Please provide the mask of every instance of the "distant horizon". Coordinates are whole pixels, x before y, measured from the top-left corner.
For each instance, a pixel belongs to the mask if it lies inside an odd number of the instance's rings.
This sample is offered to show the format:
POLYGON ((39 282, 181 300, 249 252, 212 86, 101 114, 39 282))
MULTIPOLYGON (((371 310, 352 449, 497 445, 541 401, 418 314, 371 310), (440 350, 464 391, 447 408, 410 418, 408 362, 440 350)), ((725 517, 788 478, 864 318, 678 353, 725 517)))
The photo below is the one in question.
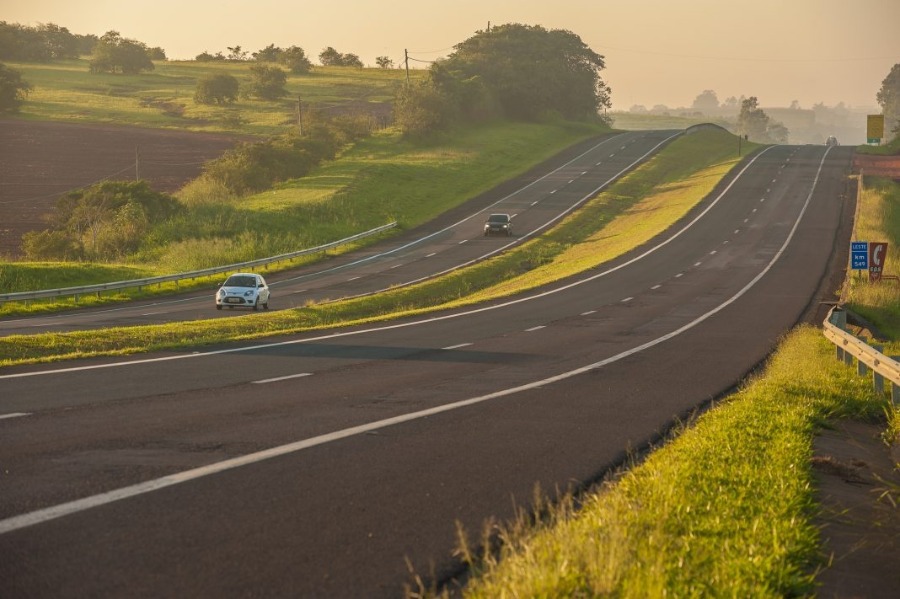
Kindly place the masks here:
POLYGON ((900 20, 900 2, 893 0, 858 0, 851 6, 843 0, 759 0, 751 5, 723 0, 646 0, 638 5, 628 0, 565 0, 533 6, 510 0, 459 0, 452 5, 436 4, 423 10, 423 2, 397 0, 389 6, 369 0, 346 0, 338 10, 320 4, 301 8, 286 5, 276 0, 257 0, 251 4, 232 0, 181 2, 158 0, 147 7, 96 0, 30 0, 0 9, 0 20, 27 26, 53 23, 75 33, 101 35, 110 30, 165 51, 169 60, 192 60, 202 52, 219 53, 238 45, 252 54, 271 44, 281 47, 301 46, 316 65, 320 51, 327 47, 358 55, 365 65, 374 67, 377 56, 388 56, 397 68, 403 65, 404 51, 409 50, 411 68, 422 68, 452 52, 453 48, 490 24, 518 23, 572 31, 607 61, 601 77, 612 89, 612 110, 626 113, 634 105, 688 108, 703 90, 714 90, 720 99, 757 96, 761 107, 788 107, 796 100, 804 110, 818 103, 857 110, 878 108, 876 95, 893 64, 900 63, 900 37, 895 30, 900 20))

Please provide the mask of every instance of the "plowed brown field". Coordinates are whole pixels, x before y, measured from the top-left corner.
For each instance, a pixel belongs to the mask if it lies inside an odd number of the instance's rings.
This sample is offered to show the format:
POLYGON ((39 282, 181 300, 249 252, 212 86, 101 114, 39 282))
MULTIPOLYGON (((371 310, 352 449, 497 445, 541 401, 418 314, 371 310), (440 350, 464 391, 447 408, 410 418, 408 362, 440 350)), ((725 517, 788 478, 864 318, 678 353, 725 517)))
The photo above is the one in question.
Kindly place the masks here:
POLYGON ((0 119, 0 257, 20 257, 21 235, 27 231, 46 229, 46 218, 62 193, 106 179, 127 180, 139 177, 148 181, 155 190, 172 192, 199 174, 203 163, 220 155, 239 141, 237 137, 222 135, 108 125, 71 124, 0 119))

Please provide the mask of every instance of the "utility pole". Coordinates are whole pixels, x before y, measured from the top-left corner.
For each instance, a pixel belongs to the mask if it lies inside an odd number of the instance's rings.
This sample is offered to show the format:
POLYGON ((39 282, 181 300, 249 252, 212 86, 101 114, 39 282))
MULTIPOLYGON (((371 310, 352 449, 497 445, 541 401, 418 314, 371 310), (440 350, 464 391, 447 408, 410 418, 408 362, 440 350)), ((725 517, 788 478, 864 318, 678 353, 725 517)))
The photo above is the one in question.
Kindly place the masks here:
POLYGON ((408 50, 404 49, 405 58, 406 78, 406 83, 408 87, 410 83, 409 72, 409 63, 408 50))

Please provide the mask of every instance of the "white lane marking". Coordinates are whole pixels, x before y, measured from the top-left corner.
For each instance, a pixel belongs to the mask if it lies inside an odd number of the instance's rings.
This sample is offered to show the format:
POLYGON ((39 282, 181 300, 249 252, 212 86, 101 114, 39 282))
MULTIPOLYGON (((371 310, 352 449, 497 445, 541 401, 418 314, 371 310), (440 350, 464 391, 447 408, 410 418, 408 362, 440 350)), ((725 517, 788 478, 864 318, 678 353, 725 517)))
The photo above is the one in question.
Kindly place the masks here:
POLYGON ((651 290, 656 290, 660 288, 661 288, 662 285, 660 284, 658 284, 651 287, 651 290))
POLYGON ((450 350, 459 349, 465 347, 471 346, 474 344, 472 343, 463 343, 459 344, 442 348, 444 350, 450 350))
POLYGON ((292 294, 299 294, 304 293, 308 291, 307 289, 301 289, 303 290, 299 290, 292 292, 290 293, 292 294))
POLYGON ((252 384, 265 384, 270 383, 299 378, 308 377, 313 375, 313 373, 301 373, 297 374, 279 377, 267 379, 262 380, 252 381, 252 384))
POLYGON ((149 313, 144 313, 140 316, 148 316, 161 314, 158 312, 147 312, 149 313))
POLYGON ((390 267, 390 269, 394 269, 398 268, 403 265, 401 264, 397 264, 395 265, 390 267))
POLYGON ((544 325, 540 325, 525 330, 525 332, 533 332, 542 329, 547 327, 544 325))
POLYGON ((626 303, 630 302, 635 298, 631 297, 627 297, 623 299, 622 298, 621 303, 626 303))
POLYGON ((555 189, 549 192, 551 195, 556 193, 558 190, 555 189))
POLYGON ((747 219, 743 219, 745 220, 743 221, 745 224, 749 222, 749 218, 745 218, 747 219))
POLYGON ((736 229, 734 232, 735 235, 738 235, 740 233, 740 229, 736 229))
MULTIPOLYGON (((100 364, 7 374, 0 374, 0 380, 57 374, 150 364, 178 360, 206 357, 286 346, 409 327, 468 316, 479 313, 496 310, 556 294, 602 278, 636 263, 659 250, 675 240, 687 231, 717 205, 718 203, 740 178, 758 159, 775 146, 769 146, 754 157, 710 204, 682 228, 663 241, 627 261, 595 274, 549 290, 509 301, 450 314, 434 316, 419 320, 370 328, 326 334, 321 336, 217 350, 212 350, 204 353, 184 354, 100 364)), ((595 193, 596 190, 584 198, 586 199, 595 193)), ((699 266, 702 262, 697 262, 694 266, 699 266)))
POLYGON ((572 179, 567 182, 570 184, 574 182, 574 179, 572 179))
POLYGON ((468 240, 464 240, 466 239, 459 241, 459 245, 461 245, 467 243, 468 240))
POLYGON ((712 250, 710 253, 710 255, 715 255, 717 252, 717 250, 712 250))
POLYGON ((596 310, 591 310, 581 313, 581 316, 587 316, 596 313, 596 310))
POLYGON ((597 162, 595 166, 601 166, 602 162, 597 162))
POLYGON ((807 210, 830 148, 824 154, 807 198, 792 228, 781 247, 766 266, 749 282, 728 300, 677 329, 667 334, 600 361, 550 377, 488 394, 389 418, 329 433, 149 481, 5 519, 0 521, 0 535, 9 532, 117 501, 243 466, 294 453, 310 448, 395 425, 428 417, 485 402, 494 399, 538 388, 577 376, 600 368, 636 354, 672 339, 693 328, 733 304, 757 284, 775 265, 791 243, 807 210))
POLYGON ((758 210, 759 209, 756 208, 752 209, 752 213, 756 213, 758 210))
POLYGON ((683 275, 683 273, 679 273, 675 275, 675 278, 681 278, 683 275))
POLYGON ((16 413, 0 414, 0 420, 7 419, 22 417, 30 416, 32 414, 30 413, 20 413, 18 412, 16 413))
POLYGON ((427 254, 426 257, 427 258, 435 256, 437 252, 432 252, 434 253, 427 254))
POLYGON ((539 200, 532 202, 531 206, 536 206, 534 205, 538 204, 539 200))
POLYGON ((353 281, 357 280, 361 278, 361 276, 356 276, 348 279, 348 281, 353 281))
POLYGON ((699 262, 699 261, 694 264, 694 267, 698 267, 703 264, 701 263, 703 262, 699 262))
POLYGON ((724 240, 722 244, 723 245, 727 245, 729 242, 729 240, 724 240))

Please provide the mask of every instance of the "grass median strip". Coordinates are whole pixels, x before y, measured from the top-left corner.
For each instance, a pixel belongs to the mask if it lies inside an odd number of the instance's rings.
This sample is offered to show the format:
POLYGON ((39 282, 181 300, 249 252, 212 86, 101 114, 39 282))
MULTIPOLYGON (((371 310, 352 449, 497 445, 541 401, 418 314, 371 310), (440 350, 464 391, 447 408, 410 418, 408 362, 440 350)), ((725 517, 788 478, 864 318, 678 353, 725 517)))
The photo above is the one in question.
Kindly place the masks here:
POLYGON ((0 339, 0 366, 93 356, 118 355, 167 349, 178 349, 342 326, 349 326, 454 307, 518 293, 593 268, 653 238, 683 216, 712 190, 716 183, 737 163, 730 134, 709 130, 678 139, 651 160, 603 192, 547 234, 505 254, 427 282, 393 290, 374 296, 320 304, 269 314, 255 314, 237 318, 28 336, 16 335, 0 339))

